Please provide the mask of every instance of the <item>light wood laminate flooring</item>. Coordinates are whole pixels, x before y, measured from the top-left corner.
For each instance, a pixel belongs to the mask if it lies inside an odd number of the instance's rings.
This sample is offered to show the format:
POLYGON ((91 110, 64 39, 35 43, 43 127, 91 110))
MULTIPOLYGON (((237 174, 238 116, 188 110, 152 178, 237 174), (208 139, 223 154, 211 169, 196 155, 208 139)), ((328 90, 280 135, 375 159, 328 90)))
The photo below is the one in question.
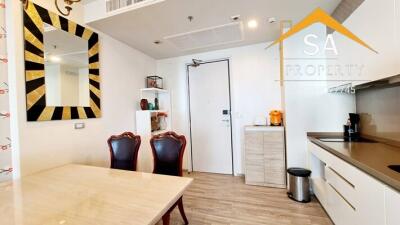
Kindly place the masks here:
MULTIPOLYGON (((311 203, 304 204, 295 202, 287 198, 286 190, 273 188, 244 185, 244 177, 235 177, 228 175, 224 175, 194 172, 194 173, 184 175, 195 179, 185 193, 183 200, 186 213, 190 225, 197 225, 204 224, 211 225, 223 224, 246 225, 254 225, 258 224, 269 225, 332 225, 332 223, 323 209, 315 198, 311 203)), ((184 224, 177 208, 176 207, 171 216, 171 225, 184 224)))

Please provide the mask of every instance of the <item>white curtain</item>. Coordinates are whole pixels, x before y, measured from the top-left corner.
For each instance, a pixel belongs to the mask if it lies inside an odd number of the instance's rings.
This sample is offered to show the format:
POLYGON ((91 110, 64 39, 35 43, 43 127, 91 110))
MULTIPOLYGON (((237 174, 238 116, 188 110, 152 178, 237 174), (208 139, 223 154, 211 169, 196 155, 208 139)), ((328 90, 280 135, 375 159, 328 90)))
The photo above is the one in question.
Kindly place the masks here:
POLYGON ((7 56, 7 51, 6 47, 7 35, 5 24, 5 8, 6 10, 5 0, 0 0, 0 181, 10 180, 12 177, 11 154, 10 126, 9 102, 8 87, 8 80, 7 65, 8 61, 7 56))

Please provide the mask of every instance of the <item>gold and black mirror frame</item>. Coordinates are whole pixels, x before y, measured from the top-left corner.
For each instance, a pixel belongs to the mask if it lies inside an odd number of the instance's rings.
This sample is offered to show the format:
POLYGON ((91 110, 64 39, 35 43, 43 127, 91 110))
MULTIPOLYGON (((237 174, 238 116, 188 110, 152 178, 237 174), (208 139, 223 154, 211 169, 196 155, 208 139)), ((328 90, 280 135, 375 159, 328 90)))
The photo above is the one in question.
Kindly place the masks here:
POLYGON ((34 121, 67 120, 74 119, 101 118, 101 112, 100 72, 99 67, 99 39, 98 34, 83 26, 71 21, 29 1, 27 8, 24 11, 24 19, 25 63, 26 99, 27 115, 27 121, 34 121), (89 78, 90 106, 46 106, 46 99, 45 76, 44 53, 44 22, 54 27, 62 30, 88 41, 89 78))

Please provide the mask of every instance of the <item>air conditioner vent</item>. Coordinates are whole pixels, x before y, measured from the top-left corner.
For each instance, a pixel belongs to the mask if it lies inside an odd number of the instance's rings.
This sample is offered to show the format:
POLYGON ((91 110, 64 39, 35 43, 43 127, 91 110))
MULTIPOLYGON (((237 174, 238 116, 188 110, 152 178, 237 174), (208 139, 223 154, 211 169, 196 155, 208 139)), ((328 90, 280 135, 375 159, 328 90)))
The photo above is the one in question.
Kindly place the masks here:
POLYGON ((235 22, 219 26, 198 30, 187 33, 184 33, 165 37, 163 38, 171 43, 181 51, 186 51, 227 44, 232 43, 239 42, 243 40, 243 31, 241 22, 235 22))
POLYGON ((111 12, 120 9, 130 6, 134 6, 132 7, 138 6, 136 7, 144 6, 153 2, 155 2, 155 0, 106 0, 106 11, 109 12, 111 12))

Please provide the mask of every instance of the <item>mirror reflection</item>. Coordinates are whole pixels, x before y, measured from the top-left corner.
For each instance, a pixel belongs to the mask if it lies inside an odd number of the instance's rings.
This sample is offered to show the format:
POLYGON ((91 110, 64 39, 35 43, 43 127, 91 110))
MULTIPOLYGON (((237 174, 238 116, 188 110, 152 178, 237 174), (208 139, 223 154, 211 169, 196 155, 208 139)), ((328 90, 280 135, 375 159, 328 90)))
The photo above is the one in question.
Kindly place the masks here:
POLYGON ((44 58, 45 62, 46 106, 90 106, 89 85, 88 52, 88 42, 85 40, 48 24, 45 24, 44 29, 44 44, 45 49, 44 58))

